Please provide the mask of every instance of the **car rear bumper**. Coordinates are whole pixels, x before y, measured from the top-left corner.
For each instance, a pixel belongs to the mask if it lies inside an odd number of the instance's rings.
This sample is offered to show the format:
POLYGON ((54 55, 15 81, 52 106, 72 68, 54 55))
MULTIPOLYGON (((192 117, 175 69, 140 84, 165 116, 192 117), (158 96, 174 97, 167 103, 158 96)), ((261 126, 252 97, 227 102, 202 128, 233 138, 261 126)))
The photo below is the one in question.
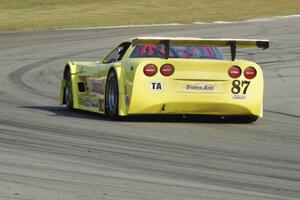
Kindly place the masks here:
POLYGON ((192 114, 215 115, 247 115, 262 116, 262 98, 251 99, 247 99, 247 96, 239 96, 246 99, 233 99, 238 96, 223 94, 199 94, 195 93, 189 94, 176 93, 170 94, 150 94, 146 93, 141 94, 137 97, 133 97, 130 102, 128 111, 128 115, 143 114, 192 114))

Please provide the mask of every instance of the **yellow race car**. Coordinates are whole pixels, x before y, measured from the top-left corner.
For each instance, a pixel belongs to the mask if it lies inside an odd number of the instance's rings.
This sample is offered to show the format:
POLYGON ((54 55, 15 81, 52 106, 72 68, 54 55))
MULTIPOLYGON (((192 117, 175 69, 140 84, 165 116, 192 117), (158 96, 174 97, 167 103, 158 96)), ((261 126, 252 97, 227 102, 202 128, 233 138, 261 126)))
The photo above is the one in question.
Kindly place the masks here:
POLYGON ((236 59, 236 48, 241 47, 256 47, 265 49, 269 47, 269 40, 217 39, 187 38, 169 37, 138 37, 126 40, 112 50, 103 60, 95 62, 80 62, 70 61, 65 65, 60 94, 60 104, 66 104, 67 109, 79 109, 108 115, 112 119, 118 119, 122 116, 155 114, 168 115, 178 114, 187 115, 208 115, 226 117, 234 117, 249 122, 253 122, 263 114, 263 74, 259 65, 250 61, 236 59), (229 46, 230 59, 226 59, 220 50, 229 46))

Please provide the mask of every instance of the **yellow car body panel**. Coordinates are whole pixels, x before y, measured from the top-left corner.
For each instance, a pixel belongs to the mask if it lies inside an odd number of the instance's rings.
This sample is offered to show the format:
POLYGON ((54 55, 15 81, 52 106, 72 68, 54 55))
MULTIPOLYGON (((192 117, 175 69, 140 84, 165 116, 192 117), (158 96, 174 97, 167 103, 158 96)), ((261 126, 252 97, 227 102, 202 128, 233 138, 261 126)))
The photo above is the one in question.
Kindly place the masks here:
MULTIPOLYGON (((173 75, 169 77, 165 77, 160 74, 152 77, 146 77, 143 73, 143 68, 139 68, 136 73, 142 76, 135 76, 132 89, 130 105, 128 110, 128 114, 195 114, 222 115, 249 115, 262 116, 263 94, 263 77, 262 72, 259 66, 252 62, 240 60, 234 61, 228 61, 202 60, 203 64, 196 60, 176 60, 171 59, 165 60, 154 59, 149 62, 159 66, 167 63, 171 64, 175 67, 175 71, 173 75), (238 65, 242 70, 250 66, 255 67, 257 71, 257 76, 252 80, 248 80, 242 76, 236 79, 230 78, 227 73, 228 66, 238 65), (233 82, 236 80, 241 82, 246 81, 250 81, 246 95, 242 91, 238 94, 232 94, 233 82), (152 83, 162 83, 163 89, 158 91, 154 91, 150 89, 152 83), (207 86, 208 90, 202 89, 196 89, 207 86), (214 68, 210 68, 213 64, 214 68)), ((145 62, 145 66, 148 62, 145 62)), ((241 88, 243 91, 245 88, 241 88)))
MULTIPOLYGON (((71 74, 73 97, 73 108, 104 114, 106 113, 105 104, 107 81, 107 77, 111 70, 115 71, 118 82, 118 95, 119 99, 118 104, 118 114, 121 116, 145 114, 189 114, 218 115, 222 116, 229 115, 243 115, 262 116, 263 112, 263 74, 261 68, 256 63, 244 60, 236 60, 232 61, 228 60, 168 58, 129 58, 136 44, 142 41, 130 40, 126 40, 131 43, 121 60, 108 63, 104 60, 96 62, 68 62, 65 68, 65 72, 69 70, 71 74), (250 66, 256 69, 257 73, 256 77, 252 79, 246 79, 243 74, 238 78, 231 78, 228 74, 228 69, 233 66, 238 66, 243 70, 250 66), (171 76, 163 76, 159 71, 160 67, 165 64, 170 64, 174 66, 175 70, 171 76), (149 77, 144 74, 143 69, 148 64, 155 64, 158 68, 158 72, 153 76, 149 77), (155 88, 155 84, 160 86, 160 88, 155 88)), ((61 81, 60 104, 65 104, 64 97, 64 91, 66 84, 65 78, 61 81)), ((253 41, 244 44, 250 46, 255 45, 253 41)))

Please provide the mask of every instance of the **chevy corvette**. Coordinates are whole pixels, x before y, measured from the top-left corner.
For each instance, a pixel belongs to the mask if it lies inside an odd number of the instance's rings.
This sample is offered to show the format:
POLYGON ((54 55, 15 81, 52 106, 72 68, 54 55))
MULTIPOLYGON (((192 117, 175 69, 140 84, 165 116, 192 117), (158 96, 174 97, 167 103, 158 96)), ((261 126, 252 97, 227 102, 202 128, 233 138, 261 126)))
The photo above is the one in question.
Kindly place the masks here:
POLYGON ((215 39, 167 37, 138 37, 124 41, 109 52, 101 61, 93 62, 85 62, 69 61, 64 68, 60 94, 60 104, 65 104, 68 110, 78 109, 105 114, 114 120, 118 119, 122 116, 155 114, 166 115, 208 115, 224 117, 235 117, 250 123, 263 116, 263 74, 259 65, 250 61, 236 59, 237 48, 260 48, 265 49, 269 47, 269 40, 241 39, 215 39), (227 60, 222 51, 226 47, 231 54, 227 60))

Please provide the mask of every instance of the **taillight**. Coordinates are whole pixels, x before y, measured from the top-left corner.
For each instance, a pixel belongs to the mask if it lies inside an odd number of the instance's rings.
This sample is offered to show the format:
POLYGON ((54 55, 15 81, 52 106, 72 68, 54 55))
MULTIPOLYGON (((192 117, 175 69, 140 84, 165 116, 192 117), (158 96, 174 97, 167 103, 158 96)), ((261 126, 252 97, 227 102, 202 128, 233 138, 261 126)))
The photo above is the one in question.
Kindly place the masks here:
POLYGON ((249 67, 244 70, 244 74, 245 78, 250 79, 252 79, 256 76, 257 72, 255 68, 253 67, 249 67))
POLYGON ((169 76, 173 74, 175 69, 174 66, 173 66, 170 64, 164 64, 160 69, 160 73, 164 76, 169 76))
POLYGON ((242 72, 241 68, 237 66, 232 66, 228 71, 228 75, 232 78, 237 78, 241 76, 242 72))
POLYGON ((143 71, 146 76, 154 76, 157 72, 157 67, 153 64, 148 64, 144 67, 143 71))

